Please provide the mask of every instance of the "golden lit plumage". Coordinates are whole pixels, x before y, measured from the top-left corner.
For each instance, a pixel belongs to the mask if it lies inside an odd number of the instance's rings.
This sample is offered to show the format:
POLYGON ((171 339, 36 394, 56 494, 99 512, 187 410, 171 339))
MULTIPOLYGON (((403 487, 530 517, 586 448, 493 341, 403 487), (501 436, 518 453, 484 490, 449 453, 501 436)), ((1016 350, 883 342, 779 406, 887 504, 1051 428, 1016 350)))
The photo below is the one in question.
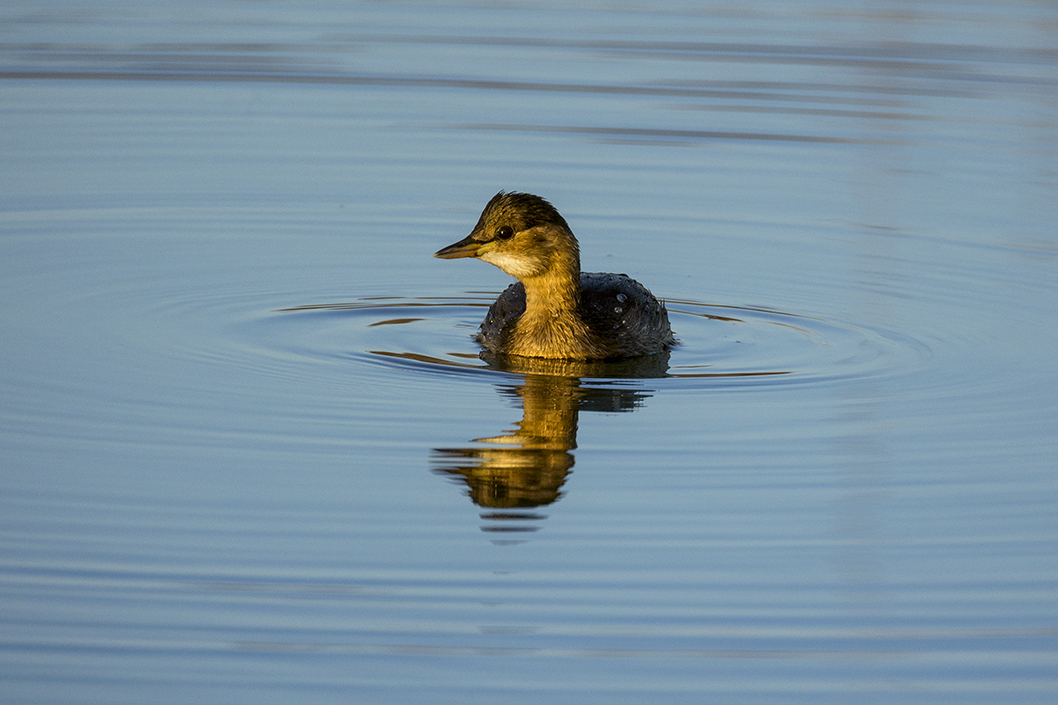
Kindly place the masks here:
POLYGON ((623 274, 581 273, 578 242, 564 219, 550 203, 537 195, 500 192, 489 201, 470 235, 434 254, 443 259, 475 257, 490 263, 518 279, 491 306, 478 334, 479 343, 494 353, 556 359, 598 360, 637 356, 663 351, 676 343, 665 308, 645 287, 623 274))

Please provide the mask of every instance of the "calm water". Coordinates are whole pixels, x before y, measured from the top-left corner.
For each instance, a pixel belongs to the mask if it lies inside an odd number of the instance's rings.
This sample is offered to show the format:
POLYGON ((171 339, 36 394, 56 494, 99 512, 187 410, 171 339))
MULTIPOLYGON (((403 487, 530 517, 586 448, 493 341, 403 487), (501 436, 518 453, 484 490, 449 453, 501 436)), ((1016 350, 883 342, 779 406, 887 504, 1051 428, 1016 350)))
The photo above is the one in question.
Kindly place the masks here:
POLYGON ((1052 703, 1058 693, 1058 10, 1051 3, 753 3, 748 5, 559 3, 557 4, 7 2, 0 12, 0 696, 9 703, 537 703, 1052 703), (433 260, 429 254, 467 234, 487 199, 500 188, 536 192, 554 201, 580 238, 585 269, 628 272, 667 300, 681 347, 635 365, 499 365, 480 359, 471 334, 508 278, 483 262, 433 260))

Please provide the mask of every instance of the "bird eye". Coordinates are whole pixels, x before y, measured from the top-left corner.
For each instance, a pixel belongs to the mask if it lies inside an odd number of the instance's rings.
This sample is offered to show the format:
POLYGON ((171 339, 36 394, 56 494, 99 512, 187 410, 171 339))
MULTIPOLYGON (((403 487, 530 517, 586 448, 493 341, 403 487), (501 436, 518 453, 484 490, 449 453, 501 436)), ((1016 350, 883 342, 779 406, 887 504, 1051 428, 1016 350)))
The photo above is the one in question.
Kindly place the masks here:
POLYGON ((514 233, 513 228, 505 225, 497 229, 496 234, 496 238, 503 240, 507 240, 513 237, 514 233))

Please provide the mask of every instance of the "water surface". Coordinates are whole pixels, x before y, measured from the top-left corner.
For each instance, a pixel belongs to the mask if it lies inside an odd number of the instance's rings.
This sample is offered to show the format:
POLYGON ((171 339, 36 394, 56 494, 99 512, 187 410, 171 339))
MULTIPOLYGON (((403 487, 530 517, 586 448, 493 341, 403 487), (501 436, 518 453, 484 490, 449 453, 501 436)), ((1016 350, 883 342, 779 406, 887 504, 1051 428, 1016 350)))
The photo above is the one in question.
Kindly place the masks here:
POLYGON ((641 9, 600 4, 228 3, 210 1, 165 8, 135 3, 9 3, 0 14, 0 642, 0 694, 5 702, 603 702, 1052 702, 1058 690, 1058 331, 1058 172, 1058 15, 1047 5, 758 3, 743 9, 675 2, 641 9), (429 254, 469 232, 485 202, 500 188, 539 192, 557 205, 580 239, 585 270, 627 272, 667 301, 680 345, 668 355, 622 364, 518 364, 481 358, 471 335, 508 278, 483 262, 433 260, 429 254))

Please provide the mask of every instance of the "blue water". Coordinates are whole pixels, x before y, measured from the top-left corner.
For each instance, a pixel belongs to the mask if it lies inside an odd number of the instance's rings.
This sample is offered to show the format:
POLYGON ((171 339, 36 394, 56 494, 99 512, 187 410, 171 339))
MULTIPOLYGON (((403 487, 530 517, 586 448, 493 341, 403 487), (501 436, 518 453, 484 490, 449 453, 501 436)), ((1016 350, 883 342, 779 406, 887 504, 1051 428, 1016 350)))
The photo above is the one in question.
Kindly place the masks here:
POLYGON ((756 3, 738 8, 667 2, 640 9, 592 4, 210 3, 9 3, 0 13, 0 700, 13 703, 424 702, 1052 703, 1058 693, 1058 239, 1058 13, 1048 5, 756 3), (433 260, 430 253, 468 234, 486 201, 500 188, 536 192, 554 202, 579 237, 585 270, 628 272, 666 301, 680 345, 668 356, 626 365, 498 364, 480 358, 472 333, 508 277, 482 262, 433 260))

